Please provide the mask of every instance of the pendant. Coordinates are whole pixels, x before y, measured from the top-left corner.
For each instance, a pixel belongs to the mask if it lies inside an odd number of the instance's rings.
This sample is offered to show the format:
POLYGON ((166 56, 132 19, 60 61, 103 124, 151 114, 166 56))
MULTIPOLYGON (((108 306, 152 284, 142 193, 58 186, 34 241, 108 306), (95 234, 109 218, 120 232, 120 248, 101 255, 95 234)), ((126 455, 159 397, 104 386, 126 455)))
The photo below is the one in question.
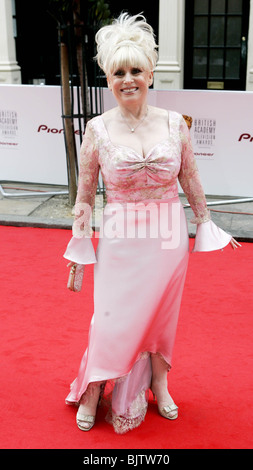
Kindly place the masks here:
POLYGON ((133 133, 135 129, 133 128, 131 128, 131 132, 133 133))

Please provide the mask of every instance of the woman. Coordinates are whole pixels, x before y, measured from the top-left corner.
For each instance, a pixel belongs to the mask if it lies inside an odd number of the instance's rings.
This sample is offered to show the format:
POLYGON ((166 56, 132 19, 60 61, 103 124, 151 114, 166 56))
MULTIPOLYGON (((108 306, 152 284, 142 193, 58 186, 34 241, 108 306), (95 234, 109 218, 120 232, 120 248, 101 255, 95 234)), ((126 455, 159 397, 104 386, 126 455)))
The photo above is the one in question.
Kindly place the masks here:
POLYGON ((152 83, 157 57, 156 46, 152 29, 141 14, 130 18, 125 12, 111 25, 103 27, 96 36, 98 50, 97 59, 107 78, 108 85, 119 105, 88 122, 81 150, 80 171, 73 236, 64 256, 71 261, 68 265, 96 263, 94 269, 94 314, 91 322, 88 346, 82 359, 78 375, 65 402, 78 405, 77 424, 82 431, 90 430, 94 424, 97 406, 105 384, 113 384, 110 418, 116 432, 123 433, 139 425, 144 418, 147 408, 149 387, 157 398, 158 410, 163 417, 172 420, 178 418, 178 408, 167 390, 167 373, 171 366, 171 360, 182 293, 188 261, 188 239, 187 226, 183 208, 178 197, 177 177, 194 211, 197 228, 194 251, 206 251, 221 249, 229 243, 234 249, 239 245, 232 237, 220 229, 211 221, 195 161, 187 126, 182 116, 177 113, 149 106, 147 102, 148 89, 152 83), (90 237, 89 219, 94 203, 100 167, 107 192, 107 204, 104 211, 97 251, 95 256, 90 237))

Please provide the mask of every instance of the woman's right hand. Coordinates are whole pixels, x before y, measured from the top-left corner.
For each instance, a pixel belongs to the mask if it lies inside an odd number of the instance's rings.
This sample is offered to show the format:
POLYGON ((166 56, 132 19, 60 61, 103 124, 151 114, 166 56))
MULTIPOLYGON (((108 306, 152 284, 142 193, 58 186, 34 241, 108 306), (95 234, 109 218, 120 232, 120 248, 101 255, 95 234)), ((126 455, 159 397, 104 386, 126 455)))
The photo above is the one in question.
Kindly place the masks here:
POLYGON ((67 267, 71 267, 70 268, 75 265, 78 263, 76 263, 71 261, 71 263, 70 261, 67 265, 67 267))

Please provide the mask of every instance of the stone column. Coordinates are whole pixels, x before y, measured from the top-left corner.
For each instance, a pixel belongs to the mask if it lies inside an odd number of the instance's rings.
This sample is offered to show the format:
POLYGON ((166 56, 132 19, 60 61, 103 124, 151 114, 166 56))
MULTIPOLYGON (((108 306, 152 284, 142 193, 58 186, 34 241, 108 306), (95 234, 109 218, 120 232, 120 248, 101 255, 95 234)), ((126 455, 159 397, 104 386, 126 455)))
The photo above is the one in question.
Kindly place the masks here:
POLYGON ((185 0, 159 0, 159 59, 154 74, 154 89, 179 89, 183 88, 183 73, 184 51, 184 32, 185 0))
POLYGON ((246 91, 253 91, 253 0, 251 0, 250 5, 249 27, 248 38, 248 49, 247 68, 247 76, 246 87, 246 91))
POLYGON ((12 0, 0 0, 0 84, 16 84, 21 83, 21 75, 20 68, 17 63, 16 58, 15 39, 14 41, 12 10, 12 0))

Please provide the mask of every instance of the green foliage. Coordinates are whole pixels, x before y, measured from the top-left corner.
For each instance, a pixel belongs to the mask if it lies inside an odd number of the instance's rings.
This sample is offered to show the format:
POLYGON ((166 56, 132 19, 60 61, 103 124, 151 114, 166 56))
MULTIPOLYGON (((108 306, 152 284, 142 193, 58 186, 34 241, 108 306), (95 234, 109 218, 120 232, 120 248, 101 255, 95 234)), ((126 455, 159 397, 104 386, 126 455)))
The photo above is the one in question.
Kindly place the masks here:
POLYGON ((92 24, 97 23, 108 24, 110 21, 111 14, 109 4, 107 3, 103 0, 88 0, 89 5, 88 8, 88 13, 89 23, 92 24))
POLYGON ((96 25, 100 26, 106 24, 110 22, 111 15, 109 3, 105 2, 105 0, 46 0, 48 12, 54 17, 57 22, 61 25, 67 24, 71 22, 73 18, 73 12, 80 6, 81 17, 80 19, 90 25, 96 25))
POLYGON ((73 1, 71 0, 47 0, 47 9, 48 11, 55 19, 59 24, 63 25, 68 23, 73 15, 73 1))

